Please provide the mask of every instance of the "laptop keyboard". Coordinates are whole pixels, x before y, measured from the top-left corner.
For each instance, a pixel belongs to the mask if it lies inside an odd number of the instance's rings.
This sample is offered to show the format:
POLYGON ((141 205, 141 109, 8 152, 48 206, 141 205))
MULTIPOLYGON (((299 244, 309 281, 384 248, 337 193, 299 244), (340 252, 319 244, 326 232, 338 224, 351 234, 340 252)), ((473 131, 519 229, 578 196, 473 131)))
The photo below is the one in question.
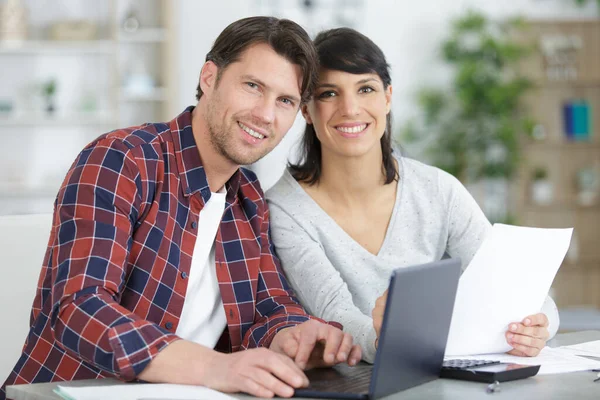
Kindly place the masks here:
POLYGON ((372 365, 362 363, 354 367, 350 367, 343 365, 339 365, 333 368, 323 369, 317 369, 306 372, 310 383, 307 389, 323 392, 350 393, 364 393, 368 392, 372 370, 372 365))

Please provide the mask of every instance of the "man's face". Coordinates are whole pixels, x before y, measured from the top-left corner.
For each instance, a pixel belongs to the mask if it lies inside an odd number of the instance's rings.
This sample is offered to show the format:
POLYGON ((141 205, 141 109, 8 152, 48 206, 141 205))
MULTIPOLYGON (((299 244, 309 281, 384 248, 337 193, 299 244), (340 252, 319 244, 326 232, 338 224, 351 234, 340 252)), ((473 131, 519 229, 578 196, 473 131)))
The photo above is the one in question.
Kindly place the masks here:
POLYGON ((216 151, 234 164, 241 165, 251 164, 262 158, 276 146, 291 127, 299 110, 302 75, 301 68, 279 55, 268 44, 256 44, 246 49, 238 61, 227 66, 222 72, 218 83, 205 93, 207 97, 207 107, 206 120, 209 130, 210 140, 216 151))

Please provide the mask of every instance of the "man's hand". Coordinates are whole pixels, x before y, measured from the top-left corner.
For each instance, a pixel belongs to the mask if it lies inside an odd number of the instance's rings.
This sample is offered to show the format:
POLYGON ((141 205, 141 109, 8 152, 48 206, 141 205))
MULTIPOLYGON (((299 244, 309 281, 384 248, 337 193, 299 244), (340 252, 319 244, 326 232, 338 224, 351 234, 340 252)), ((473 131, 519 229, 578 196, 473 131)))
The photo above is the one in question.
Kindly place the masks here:
POLYGON ((294 389, 308 385, 308 380, 302 370, 288 357, 264 348, 245 350, 230 354, 219 353, 202 345, 184 340, 179 340, 170 344, 159 353, 138 376, 139 379, 155 382, 195 385, 200 385, 224 392, 245 392, 258 397, 292 397, 294 389))
POLYGON ((549 322, 547 316, 543 312, 523 318, 523 321, 509 324, 506 334, 507 342, 514 348, 508 354, 519 356, 528 356, 530 357, 537 356, 545 346, 549 336, 548 326, 549 322))
POLYGON ((376 301, 375 305, 372 311, 373 325, 377 335, 375 346, 377 347, 378 340, 379 338, 382 325, 388 293, 387 289, 376 301))
POLYGON ((208 387, 223 392, 244 392, 257 397, 270 398, 274 396, 283 397, 291 397, 294 393, 294 389, 307 386, 309 382, 305 374, 290 358, 265 348, 260 348, 241 351, 229 354, 218 354, 216 362, 211 367, 207 369, 203 384, 208 387))
POLYGON ((271 344, 270 349, 274 351, 285 355, 293 359, 298 366, 303 369, 308 369, 316 367, 332 366, 336 364, 346 362, 351 366, 355 365, 360 361, 362 356, 360 346, 354 345, 352 336, 333 326, 311 320, 296 326, 283 329, 277 333, 271 344))

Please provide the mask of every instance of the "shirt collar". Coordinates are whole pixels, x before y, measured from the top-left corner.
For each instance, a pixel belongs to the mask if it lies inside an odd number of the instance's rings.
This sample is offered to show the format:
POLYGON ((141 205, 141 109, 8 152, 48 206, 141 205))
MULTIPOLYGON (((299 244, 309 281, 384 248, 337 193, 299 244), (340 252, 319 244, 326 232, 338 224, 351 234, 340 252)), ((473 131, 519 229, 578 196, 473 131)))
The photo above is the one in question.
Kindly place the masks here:
MULTIPOLYGON (((188 197, 199 191, 205 203, 209 200, 211 194, 206 175, 197 145, 195 141, 192 129, 192 112, 195 106, 190 106, 174 119, 170 123, 170 128, 173 140, 176 160, 182 185, 183 196, 188 197)), ((242 174, 239 167, 226 184, 227 194, 226 200, 228 204, 233 204, 236 200, 242 174)))

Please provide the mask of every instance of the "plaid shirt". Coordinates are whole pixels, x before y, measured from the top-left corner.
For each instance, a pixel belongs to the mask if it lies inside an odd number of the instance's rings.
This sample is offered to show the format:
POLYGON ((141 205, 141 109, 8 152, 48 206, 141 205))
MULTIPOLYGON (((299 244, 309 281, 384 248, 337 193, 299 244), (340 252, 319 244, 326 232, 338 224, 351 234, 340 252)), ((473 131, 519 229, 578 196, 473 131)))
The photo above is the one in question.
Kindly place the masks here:
MULTIPOLYGON (((150 124, 111 132, 99 137, 81 152, 68 172, 56 199, 52 229, 31 314, 31 326, 22 355, 4 385, 95 378, 114 376, 124 380, 133 380, 163 348, 179 338, 175 335, 184 302, 196 238, 199 214, 211 194, 192 131, 190 107, 169 123, 150 124)), ((215 255, 217 275, 227 320, 227 329, 230 351, 269 345, 279 329, 302 323, 310 318, 294 297, 281 270, 270 239, 268 208, 256 176, 246 169, 239 169, 227 183, 226 207, 216 236, 215 255)), ((6 396, 2 387, 0 398, 6 396)))

